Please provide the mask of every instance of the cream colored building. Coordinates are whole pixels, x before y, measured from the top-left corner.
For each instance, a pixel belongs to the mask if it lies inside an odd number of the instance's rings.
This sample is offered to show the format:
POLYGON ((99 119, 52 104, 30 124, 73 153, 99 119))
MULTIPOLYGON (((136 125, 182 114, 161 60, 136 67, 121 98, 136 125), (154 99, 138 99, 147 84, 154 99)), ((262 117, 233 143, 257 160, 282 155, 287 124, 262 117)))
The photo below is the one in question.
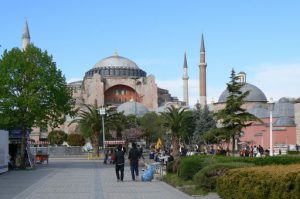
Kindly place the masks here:
POLYGON ((104 106, 113 105, 118 106, 121 104, 134 101, 140 103, 149 109, 154 109, 158 107, 158 97, 157 86, 155 82, 155 77, 152 75, 147 76, 145 71, 139 68, 136 63, 129 59, 116 54, 114 55, 103 59, 96 63, 93 68, 86 72, 83 80, 69 83, 68 86, 72 88, 73 92, 73 96, 76 100, 76 105, 85 104, 95 104, 96 101, 98 106, 104 106))

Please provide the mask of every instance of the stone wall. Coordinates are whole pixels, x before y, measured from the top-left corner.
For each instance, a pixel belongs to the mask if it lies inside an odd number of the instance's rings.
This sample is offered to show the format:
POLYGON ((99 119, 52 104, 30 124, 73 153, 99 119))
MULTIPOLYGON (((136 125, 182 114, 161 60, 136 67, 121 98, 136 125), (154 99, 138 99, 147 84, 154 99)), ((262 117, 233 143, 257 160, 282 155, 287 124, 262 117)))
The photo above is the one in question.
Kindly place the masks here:
POLYGON ((100 106, 104 105, 104 84, 103 84, 101 76, 98 74, 94 74, 91 80, 90 84, 85 84, 85 88, 89 88, 86 90, 87 98, 86 103, 94 105, 95 103, 95 101, 97 101, 97 105, 100 106))
POLYGON ((30 147, 30 152, 31 150, 32 155, 36 155, 39 151, 43 153, 44 154, 49 154, 49 157, 65 157, 70 156, 83 155, 82 147, 76 146, 69 147, 63 146, 51 146, 47 147, 30 147))
POLYGON ((297 104, 294 104, 295 115, 296 131, 296 141, 297 145, 300 145, 300 103, 295 103, 297 104))
POLYGON ((155 77, 152 75, 150 75, 145 78, 145 84, 144 82, 143 87, 139 88, 141 89, 141 97, 143 97, 143 104, 149 109, 154 109, 158 107, 158 95, 157 86, 155 82, 155 77))

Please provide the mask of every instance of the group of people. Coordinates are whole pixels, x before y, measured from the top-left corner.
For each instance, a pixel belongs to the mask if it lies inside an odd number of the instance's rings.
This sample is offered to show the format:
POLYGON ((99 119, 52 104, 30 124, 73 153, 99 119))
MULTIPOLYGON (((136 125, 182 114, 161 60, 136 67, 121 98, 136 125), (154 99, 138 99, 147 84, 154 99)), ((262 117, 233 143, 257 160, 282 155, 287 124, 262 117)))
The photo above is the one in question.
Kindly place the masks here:
POLYGON ((264 153, 268 153, 269 152, 268 150, 264 151, 263 147, 261 145, 257 146, 256 145, 254 146, 248 146, 244 147, 241 151, 240 149, 240 156, 245 157, 259 157, 263 155, 264 153))
MULTIPOLYGON (((132 143, 132 147, 129 152, 128 156, 130 167, 132 180, 134 181, 137 179, 135 178, 139 176, 139 169, 138 167, 140 158, 143 158, 142 152, 142 148, 138 149, 136 143, 132 143)), ((122 150, 122 146, 118 144, 117 149, 114 153, 113 163, 115 164, 115 168, 117 180, 119 181, 123 181, 124 177, 125 156, 125 150, 122 150)))

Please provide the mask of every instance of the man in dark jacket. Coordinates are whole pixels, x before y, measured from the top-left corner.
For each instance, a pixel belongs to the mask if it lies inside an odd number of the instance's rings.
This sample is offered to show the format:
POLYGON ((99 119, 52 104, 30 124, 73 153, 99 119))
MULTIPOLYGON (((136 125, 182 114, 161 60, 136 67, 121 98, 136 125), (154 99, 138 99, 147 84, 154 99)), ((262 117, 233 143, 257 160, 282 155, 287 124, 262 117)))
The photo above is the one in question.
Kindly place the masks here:
POLYGON ((115 162, 115 167, 117 179, 119 182, 120 180, 123 181, 124 175, 124 165, 125 161, 124 154, 125 154, 122 150, 122 146, 120 145, 118 145, 117 150, 115 153, 115 159, 116 157, 114 164, 115 162), (120 175, 121 173, 121 177, 120 175))
POLYGON ((130 166, 132 178, 133 181, 135 181, 135 177, 139 175, 138 164, 139 159, 140 157, 140 153, 138 149, 137 150, 137 146, 136 143, 132 143, 132 147, 129 152, 129 156, 128 157, 130 161, 130 166))

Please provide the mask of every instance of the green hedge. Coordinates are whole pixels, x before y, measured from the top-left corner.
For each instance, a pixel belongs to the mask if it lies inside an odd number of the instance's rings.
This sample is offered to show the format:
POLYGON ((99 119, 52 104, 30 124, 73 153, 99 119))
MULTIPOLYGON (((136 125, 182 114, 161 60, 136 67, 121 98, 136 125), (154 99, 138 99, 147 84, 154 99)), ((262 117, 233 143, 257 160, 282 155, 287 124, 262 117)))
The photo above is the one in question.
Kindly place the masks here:
POLYGON ((273 165, 271 164, 282 165, 295 164, 300 163, 300 156, 284 155, 280 156, 276 156, 258 157, 254 157, 256 158, 250 157, 216 157, 216 161, 224 163, 225 162, 244 162, 262 166, 267 165, 273 165))
POLYGON ((55 130, 51 131, 48 135, 47 139, 50 143, 52 145, 59 145, 63 144, 64 141, 66 141, 68 136, 64 131, 60 130, 55 130))
POLYGON ((255 166, 252 164, 240 162, 230 162, 228 163, 218 163, 206 166, 198 172, 196 174, 193 178, 193 180, 198 187, 202 188, 207 191, 215 191, 217 178, 218 178, 225 175, 228 171, 229 170, 235 168, 248 167, 255 166))
POLYGON ((195 174, 204 167, 208 165, 210 160, 210 157, 208 156, 190 156, 182 158, 181 159, 180 164, 177 172, 179 177, 185 180, 187 180, 192 179, 195 174))
POLYGON ((259 167, 233 169, 227 172, 225 176, 218 178, 217 183, 217 191, 221 198, 226 199, 233 199, 231 198, 240 199, 299 199, 300 195, 300 164, 293 164, 291 165, 275 165, 259 167))
POLYGON ((288 151, 288 154, 291 155, 299 155, 300 153, 300 151, 288 151))
POLYGON ((175 161, 170 161, 172 162, 167 162, 167 165, 166 169, 167 173, 173 173, 173 166, 175 161))
POLYGON ((67 139, 68 144, 71 146, 84 146, 85 144, 85 140, 83 136, 84 135, 78 134, 72 133, 74 134, 70 134, 67 139))

